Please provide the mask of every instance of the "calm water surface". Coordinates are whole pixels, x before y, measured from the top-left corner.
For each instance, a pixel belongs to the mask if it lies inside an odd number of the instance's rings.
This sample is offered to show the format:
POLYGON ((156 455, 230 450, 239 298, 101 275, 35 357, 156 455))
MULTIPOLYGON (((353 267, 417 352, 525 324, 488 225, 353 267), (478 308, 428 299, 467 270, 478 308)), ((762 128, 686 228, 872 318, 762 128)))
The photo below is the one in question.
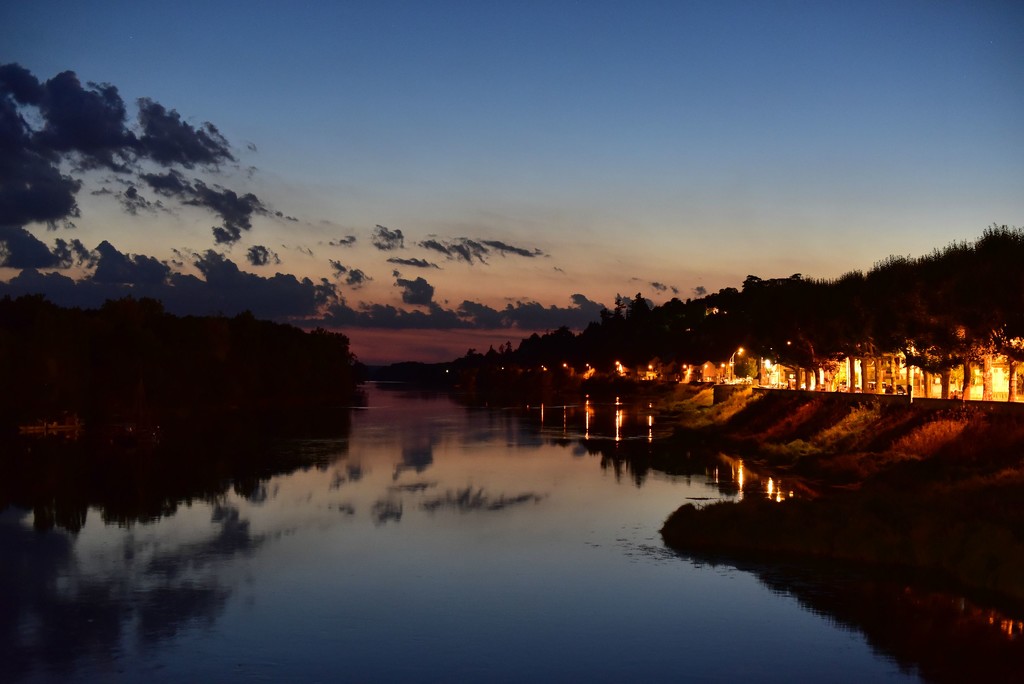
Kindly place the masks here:
POLYGON ((656 443, 658 426, 641 407, 544 408, 527 411, 466 409, 439 395, 370 387, 365 408, 354 411, 349 437, 293 443, 293 447, 328 455, 319 464, 265 480, 256 487, 182 505, 165 517, 131 525, 105 524, 101 512, 91 508, 80 531, 33 531, 33 513, 11 507, 0 515, 0 549, 6 569, 0 577, 3 681, 563 681, 676 680, 699 681, 917 681, 914 672, 875 652, 860 633, 816 612, 747 571, 688 560, 665 549, 657 532, 667 515, 682 503, 737 496, 729 467, 674 476, 651 470, 641 473, 594 451, 593 445, 656 443))

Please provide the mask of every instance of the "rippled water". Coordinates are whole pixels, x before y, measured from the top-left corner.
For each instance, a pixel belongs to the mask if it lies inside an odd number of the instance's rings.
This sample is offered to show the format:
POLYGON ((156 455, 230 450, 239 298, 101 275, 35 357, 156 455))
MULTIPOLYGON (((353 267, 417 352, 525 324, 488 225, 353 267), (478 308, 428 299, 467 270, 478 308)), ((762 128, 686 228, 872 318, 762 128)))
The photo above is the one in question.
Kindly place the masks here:
POLYGON ((354 411, 348 436, 290 442, 289 449, 319 454, 317 464, 177 506, 147 522, 104 524, 103 512, 91 507, 80 530, 33 531, 33 513, 13 507, 0 514, 2 679, 12 681, 621 681, 917 681, 912 668, 874 650, 861 633, 823 611, 809 610, 790 593, 750 572, 691 560, 664 549, 658 530, 667 515, 682 503, 737 496, 733 470, 693 466, 673 475, 615 458, 615 450, 656 444, 660 426, 643 406, 544 407, 525 410, 465 409, 442 395, 370 387, 366 407, 354 411))

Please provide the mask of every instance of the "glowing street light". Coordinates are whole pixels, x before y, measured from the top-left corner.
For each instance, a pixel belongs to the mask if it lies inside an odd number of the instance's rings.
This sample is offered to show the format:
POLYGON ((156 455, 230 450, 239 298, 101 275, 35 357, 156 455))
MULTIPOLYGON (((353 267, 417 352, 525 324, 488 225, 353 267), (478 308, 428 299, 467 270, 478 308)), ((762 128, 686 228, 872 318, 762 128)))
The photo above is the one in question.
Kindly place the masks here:
POLYGON ((737 354, 742 356, 744 352, 744 348, 740 347, 731 355, 728 364, 729 366, 730 380, 735 380, 734 365, 734 361, 737 354))

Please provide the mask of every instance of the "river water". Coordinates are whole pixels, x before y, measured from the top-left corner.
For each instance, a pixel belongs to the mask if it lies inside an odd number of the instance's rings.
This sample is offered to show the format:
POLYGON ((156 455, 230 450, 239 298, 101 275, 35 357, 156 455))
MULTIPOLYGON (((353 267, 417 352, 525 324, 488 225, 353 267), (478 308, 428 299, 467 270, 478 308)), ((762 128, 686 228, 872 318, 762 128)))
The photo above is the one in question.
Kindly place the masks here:
POLYGON ((287 441, 285 449, 316 455, 308 464, 209 493, 161 503, 150 515, 127 517, 91 504, 73 525, 40 525, 32 511, 13 506, 0 513, 0 639, 0 681, 36 682, 333 681, 735 681, 918 681, 920 671, 911 658, 888 654, 842 613, 826 606, 845 590, 804 577, 796 580, 681 556, 665 548, 657 531, 668 514, 681 504, 739 497, 736 467, 692 464, 671 474, 615 454, 656 450, 662 425, 643 404, 468 410, 445 396, 393 387, 368 387, 365 407, 353 410, 347 434, 287 441))

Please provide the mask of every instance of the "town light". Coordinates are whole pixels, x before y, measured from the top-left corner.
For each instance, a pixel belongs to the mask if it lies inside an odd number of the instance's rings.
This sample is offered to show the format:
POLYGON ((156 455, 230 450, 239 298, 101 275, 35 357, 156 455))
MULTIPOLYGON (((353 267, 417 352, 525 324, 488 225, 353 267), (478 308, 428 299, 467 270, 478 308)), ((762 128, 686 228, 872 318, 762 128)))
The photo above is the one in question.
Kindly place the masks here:
POLYGON ((740 347, 730 356, 728 364, 729 366, 730 380, 735 380, 734 366, 734 362, 735 358, 738 354, 742 356, 744 352, 744 348, 740 347))

